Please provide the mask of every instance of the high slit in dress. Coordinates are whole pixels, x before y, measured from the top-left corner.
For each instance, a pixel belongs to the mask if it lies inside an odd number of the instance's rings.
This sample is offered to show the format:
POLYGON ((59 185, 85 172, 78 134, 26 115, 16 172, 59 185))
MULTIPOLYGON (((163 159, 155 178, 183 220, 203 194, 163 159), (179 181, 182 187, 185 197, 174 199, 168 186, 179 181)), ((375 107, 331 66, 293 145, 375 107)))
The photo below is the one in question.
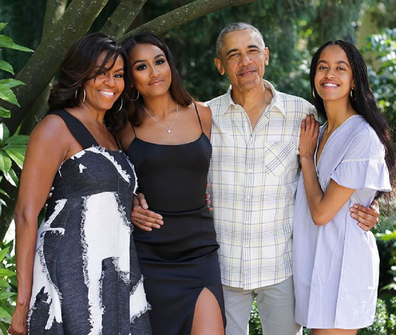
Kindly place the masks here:
POLYGON ((134 235, 141 271, 145 278, 145 286, 148 300, 151 305, 150 318, 154 335, 190 335, 196 302, 202 290, 206 288, 212 292, 218 302, 225 322, 223 297, 217 251, 219 247, 216 238, 212 216, 207 208, 205 196, 208 170, 211 156, 211 143, 203 132, 200 118, 196 109, 202 132, 200 137, 193 142, 177 145, 163 145, 146 142, 135 136, 128 149, 128 155, 135 168, 139 183, 139 191, 144 194, 151 210, 161 214, 164 222, 163 227, 148 232, 135 228, 134 235))

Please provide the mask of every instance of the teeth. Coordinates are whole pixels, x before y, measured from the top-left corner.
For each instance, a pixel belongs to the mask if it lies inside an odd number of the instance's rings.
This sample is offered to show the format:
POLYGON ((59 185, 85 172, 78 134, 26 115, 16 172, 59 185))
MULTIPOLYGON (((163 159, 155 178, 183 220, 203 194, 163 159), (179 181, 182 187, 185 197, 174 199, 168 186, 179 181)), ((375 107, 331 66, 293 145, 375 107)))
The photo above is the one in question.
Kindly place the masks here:
POLYGON ((326 83, 323 85, 326 87, 337 87, 337 85, 336 84, 326 83))
POLYGON ((112 92, 102 91, 98 91, 103 95, 111 97, 115 95, 116 94, 112 92))

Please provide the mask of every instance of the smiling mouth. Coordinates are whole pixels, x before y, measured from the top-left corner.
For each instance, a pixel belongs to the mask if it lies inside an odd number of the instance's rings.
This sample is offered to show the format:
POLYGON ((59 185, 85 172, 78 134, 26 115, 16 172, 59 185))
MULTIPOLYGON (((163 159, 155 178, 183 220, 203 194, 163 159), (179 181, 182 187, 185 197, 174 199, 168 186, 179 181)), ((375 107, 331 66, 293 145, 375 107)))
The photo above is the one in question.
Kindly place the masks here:
POLYGON ((160 80, 156 81, 149 83, 149 85, 153 85, 153 86, 163 83, 163 80, 160 80))

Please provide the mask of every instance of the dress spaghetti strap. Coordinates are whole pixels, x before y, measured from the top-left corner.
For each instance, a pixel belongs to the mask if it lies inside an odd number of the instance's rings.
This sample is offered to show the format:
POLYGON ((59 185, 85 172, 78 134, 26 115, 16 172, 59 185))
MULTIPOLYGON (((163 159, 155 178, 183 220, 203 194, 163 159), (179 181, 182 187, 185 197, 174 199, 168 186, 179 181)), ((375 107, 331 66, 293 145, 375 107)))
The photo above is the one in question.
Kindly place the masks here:
POLYGON ((202 124, 199 114, 198 109, 195 102, 193 103, 195 108, 196 112, 200 125, 202 133, 204 133, 202 124))
POLYGON ((89 131, 82 122, 65 110, 57 110, 49 112, 49 115, 53 114, 57 115, 62 118, 69 130, 75 138, 81 145, 85 149, 94 146, 99 146, 98 142, 95 139, 89 131))

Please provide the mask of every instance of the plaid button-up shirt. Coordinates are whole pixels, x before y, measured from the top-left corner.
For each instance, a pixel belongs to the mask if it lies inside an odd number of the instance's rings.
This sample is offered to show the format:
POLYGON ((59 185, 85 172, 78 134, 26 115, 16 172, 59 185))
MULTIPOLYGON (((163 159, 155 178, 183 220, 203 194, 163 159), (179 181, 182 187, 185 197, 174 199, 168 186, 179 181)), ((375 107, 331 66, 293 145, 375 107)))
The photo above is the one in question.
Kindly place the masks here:
POLYGON ((265 81, 273 93, 273 99, 260 118, 253 130, 248 116, 243 108, 232 101, 231 89, 224 95, 207 102, 212 111, 212 124, 211 141, 213 150, 209 175, 209 192, 212 202, 217 238, 220 245, 219 256, 223 284, 244 289, 253 289, 275 284, 284 280, 292 275, 292 228, 295 198, 299 170, 298 155, 298 146, 301 122, 307 114, 316 113, 314 107, 304 99, 276 91, 270 83, 265 81))

